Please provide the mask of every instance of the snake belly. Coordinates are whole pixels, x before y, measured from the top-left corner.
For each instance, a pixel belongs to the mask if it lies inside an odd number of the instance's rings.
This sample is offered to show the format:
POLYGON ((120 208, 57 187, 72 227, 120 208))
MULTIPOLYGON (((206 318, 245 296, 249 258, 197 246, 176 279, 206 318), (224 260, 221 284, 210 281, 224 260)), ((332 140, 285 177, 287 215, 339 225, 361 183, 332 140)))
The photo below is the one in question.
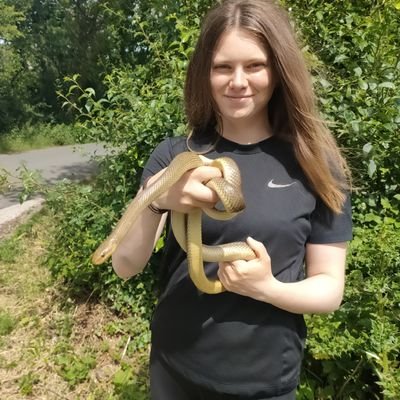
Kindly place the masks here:
POLYGON ((187 254, 189 275, 197 288, 204 293, 215 294, 225 290, 219 280, 210 280, 204 272, 204 261, 218 262, 223 261, 232 261, 240 259, 250 260, 255 257, 254 253, 246 243, 238 242, 214 246, 207 246, 202 244, 201 231, 201 215, 202 211, 206 212, 209 216, 216 219, 225 220, 233 217, 244 208, 243 196, 241 195, 240 174, 234 161, 225 157, 214 160, 209 159, 191 152, 184 152, 177 155, 159 178, 150 186, 140 192, 131 202, 111 233, 92 255, 92 262, 96 265, 102 264, 111 256, 143 210, 180 179, 185 172, 203 165, 212 165, 222 170, 223 178, 215 178, 209 181, 206 185, 216 191, 226 211, 221 211, 214 209, 195 209, 187 214, 172 211, 171 216, 172 229, 178 243, 187 254))

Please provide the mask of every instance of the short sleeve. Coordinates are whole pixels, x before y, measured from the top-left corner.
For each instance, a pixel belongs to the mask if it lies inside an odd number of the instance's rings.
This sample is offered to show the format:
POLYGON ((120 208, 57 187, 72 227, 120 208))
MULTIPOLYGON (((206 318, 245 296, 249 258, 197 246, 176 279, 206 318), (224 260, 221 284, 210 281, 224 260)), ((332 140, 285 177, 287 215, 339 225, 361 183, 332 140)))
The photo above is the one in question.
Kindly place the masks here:
POLYGON ((311 233, 308 241, 309 243, 318 244, 335 243, 348 241, 352 239, 351 199, 350 195, 348 195, 342 209, 342 213, 336 214, 331 210, 320 200, 317 201, 316 209, 313 212, 311 216, 311 233))
POLYGON ((186 150, 186 139, 183 137, 174 137, 172 138, 167 138, 162 141, 159 144, 151 154, 144 167, 141 178, 141 186, 149 178, 154 175, 161 170, 167 167, 175 156, 179 153, 186 150))
POLYGON ((144 167, 141 178, 141 185, 150 177, 154 175, 158 172, 164 168, 168 166, 172 158, 170 148, 169 141, 169 137, 158 144, 158 145, 151 154, 144 167))

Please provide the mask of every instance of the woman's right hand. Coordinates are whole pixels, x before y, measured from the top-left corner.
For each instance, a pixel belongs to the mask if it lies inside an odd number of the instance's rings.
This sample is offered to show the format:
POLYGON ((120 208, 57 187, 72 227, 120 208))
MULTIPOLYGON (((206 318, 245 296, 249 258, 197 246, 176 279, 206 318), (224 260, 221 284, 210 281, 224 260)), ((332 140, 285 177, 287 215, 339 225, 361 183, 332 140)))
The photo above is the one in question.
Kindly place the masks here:
MULTIPOLYGON (((196 207, 201 208, 213 208, 219 199, 216 193, 205 185, 210 179, 223 176, 221 172, 217 167, 201 166, 186 172, 174 185, 173 185, 156 200, 152 203, 156 207, 162 209, 172 210, 185 213, 196 207)), ((157 180, 161 176, 165 169, 163 169, 149 179, 146 186, 149 186, 157 180)))

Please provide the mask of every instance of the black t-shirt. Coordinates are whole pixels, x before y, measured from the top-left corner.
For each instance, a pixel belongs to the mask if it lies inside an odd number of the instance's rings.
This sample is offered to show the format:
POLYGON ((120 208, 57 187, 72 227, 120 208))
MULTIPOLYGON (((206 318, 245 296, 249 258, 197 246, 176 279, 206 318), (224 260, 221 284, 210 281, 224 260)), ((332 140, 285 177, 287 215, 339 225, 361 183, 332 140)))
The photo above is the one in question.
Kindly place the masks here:
MULTIPOLYGON (((204 294, 198 291, 188 276, 186 253, 178 245, 169 227, 160 271, 165 283, 152 322, 152 353, 180 374, 198 384, 223 392, 246 396, 250 395, 271 396, 282 394, 294 389, 298 383, 306 331, 303 317, 277 308, 269 304, 229 292, 213 295, 204 294)), ((245 210, 233 219, 226 221, 216 221, 203 214, 202 243, 213 245, 245 240, 249 235, 264 244, 271 258, 273 274, 282 282, 293 282, 303 279, 303 268, 306 243, 331 243, 351 240, 351 221, 350 200, 346 202, 342 214, 334 215, 311 190, 301 169, 295 159, 291 145, 274 136, 256 144, 243 145, 221 138, 216 145, 206 156, 212 159, 227 155, 237 162, 242 176, 242 185, 246 206, 245 210)), ((168 138, 159 145, 151 156, 144 169, 142 181, 166 167, 179 152, 187 151, 186 138, 168 138)), ((214 263, 204 263, 208 276, 215 277, 218 265, 214 263)), ((191 147, 197 150, 196 145, 191 143, 191 147)))

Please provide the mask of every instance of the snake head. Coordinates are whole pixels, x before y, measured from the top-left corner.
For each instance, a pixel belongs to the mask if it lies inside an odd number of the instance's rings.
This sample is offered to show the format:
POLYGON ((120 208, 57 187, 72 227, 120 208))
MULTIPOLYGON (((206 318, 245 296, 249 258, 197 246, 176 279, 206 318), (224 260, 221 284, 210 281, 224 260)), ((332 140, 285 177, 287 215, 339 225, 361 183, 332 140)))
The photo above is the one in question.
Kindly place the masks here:
POLYGON ((91 260, 94 265, 100 265, 106 262, 110 257, 115 249, 111 249, 109 245, 109 243, 103 242, 92 255, 91 260))

